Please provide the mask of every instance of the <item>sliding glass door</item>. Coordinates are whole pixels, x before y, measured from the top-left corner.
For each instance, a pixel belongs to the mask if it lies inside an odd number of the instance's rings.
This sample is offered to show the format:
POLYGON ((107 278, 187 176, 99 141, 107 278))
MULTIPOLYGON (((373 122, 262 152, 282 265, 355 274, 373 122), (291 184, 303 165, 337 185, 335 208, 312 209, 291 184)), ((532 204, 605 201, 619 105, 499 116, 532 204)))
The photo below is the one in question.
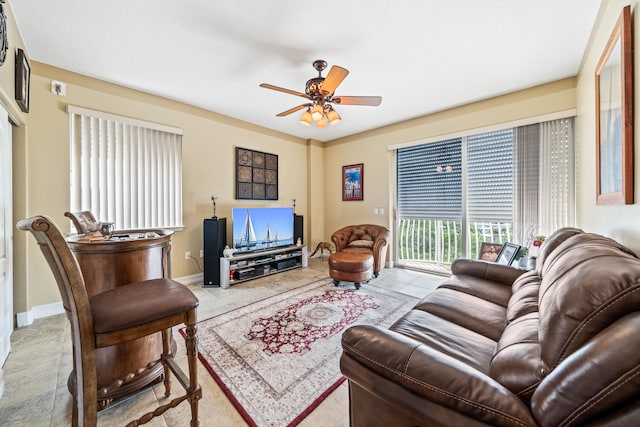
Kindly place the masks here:
POLYGON ((458 257, 475 257, 482 242, 502 243, 512 239, 513 165, 513 128, 502 131, 489 133, 398 149, 397 154, 397 174, 396 261, 397 265, 448 273, 450 264, 458 257))

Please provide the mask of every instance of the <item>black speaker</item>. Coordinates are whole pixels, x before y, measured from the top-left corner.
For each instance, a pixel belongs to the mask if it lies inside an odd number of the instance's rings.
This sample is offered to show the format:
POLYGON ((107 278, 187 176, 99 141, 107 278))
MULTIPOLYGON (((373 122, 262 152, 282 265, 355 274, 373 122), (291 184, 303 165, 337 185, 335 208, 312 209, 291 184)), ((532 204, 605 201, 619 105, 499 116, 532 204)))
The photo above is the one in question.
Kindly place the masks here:
POLYGON ((303 232, 303 216, 294 214, 294 244, 297 243, 297 239, 300 238, 301 243, 304 243, 303 232))
POLYGON ((226 244, 226 218, 206 218, 203 223, 203 238, 204 260, 204 287, 220 287, 220 259, 223 255, 223 250, 226 244))

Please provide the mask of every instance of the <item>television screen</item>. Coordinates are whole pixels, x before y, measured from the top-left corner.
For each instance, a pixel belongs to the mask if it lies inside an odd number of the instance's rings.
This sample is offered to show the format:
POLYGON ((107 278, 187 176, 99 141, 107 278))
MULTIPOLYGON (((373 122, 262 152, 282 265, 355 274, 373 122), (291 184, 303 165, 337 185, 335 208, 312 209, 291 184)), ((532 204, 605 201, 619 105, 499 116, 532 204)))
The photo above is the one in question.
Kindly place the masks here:
POLYGON ((239 251, 245 251, 267 249, 282 246, 290 245, 294 243, 293 238, 294 224, 293 217, 293 208, 267 207, 269 208, 232 208, 232 226, 233 246, 239 251))

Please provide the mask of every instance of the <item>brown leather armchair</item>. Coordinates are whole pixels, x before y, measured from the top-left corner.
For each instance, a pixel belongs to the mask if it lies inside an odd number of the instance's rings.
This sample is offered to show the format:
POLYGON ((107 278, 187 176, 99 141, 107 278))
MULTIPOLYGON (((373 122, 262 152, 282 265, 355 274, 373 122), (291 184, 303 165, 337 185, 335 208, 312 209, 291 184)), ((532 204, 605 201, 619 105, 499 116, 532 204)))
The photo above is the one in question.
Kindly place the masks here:
POLYGON ((358 253, 365 253, 372 254, 374 262, 373 269, 374 276, 377 277, 379 273, 384 267, 386 256, 387 247, 390 242, 391 236, 389 229, 381 225, 369 224, 364 224, 360 225, 352 225, 344 227, 334 232, 331 237, 337 252, 358 253))

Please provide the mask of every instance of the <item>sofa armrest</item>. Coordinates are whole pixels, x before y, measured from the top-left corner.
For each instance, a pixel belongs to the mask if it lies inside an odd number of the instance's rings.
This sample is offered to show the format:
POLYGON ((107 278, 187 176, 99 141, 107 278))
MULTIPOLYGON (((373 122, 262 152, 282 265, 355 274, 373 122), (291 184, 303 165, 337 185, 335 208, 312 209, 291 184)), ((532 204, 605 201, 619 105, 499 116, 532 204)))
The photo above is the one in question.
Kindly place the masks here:
POLYGON ((528 271, 508 266, 485 261, 460 258, 455 260, 450 268, 453 275, 467 275, 506 285, 511 286, 515 280, 528 271))
MULTIPOLYGON (((342 336, 343 358, 351 358, 358 363, 358 367, 398 384, 404 388, 425 399, 484 422, 495 425, 536 425, 528 408, 518 397, 487 375, 450 356, 433 349, 399 333, 370 326, 359 325, 349 328, 342 336)), ((342 373, 349 377, 349 367, 354 364, 341 364, 342 373)), ((379 395, 384 394, 384 389, 376 388, 374 392, 379 395)))

